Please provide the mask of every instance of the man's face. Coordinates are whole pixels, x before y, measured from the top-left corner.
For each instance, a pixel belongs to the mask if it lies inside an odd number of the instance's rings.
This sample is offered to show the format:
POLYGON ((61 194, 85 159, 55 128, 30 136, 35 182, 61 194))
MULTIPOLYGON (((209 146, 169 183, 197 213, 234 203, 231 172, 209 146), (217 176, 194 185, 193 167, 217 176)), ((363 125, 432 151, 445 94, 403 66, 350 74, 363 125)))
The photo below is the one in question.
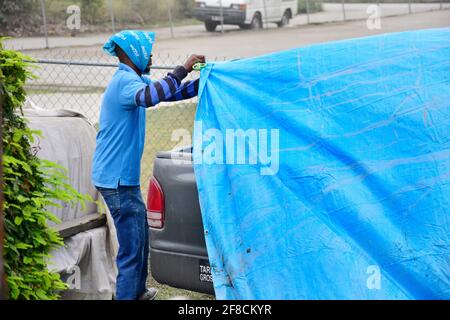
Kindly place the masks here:
POLYGON ((150 69, 152 65, 152 56, 153 56, 151 53, 150 57, 149 62, 146 69, 145 69, 143 73, 145 74, 149 74, 150 73, 150 69))

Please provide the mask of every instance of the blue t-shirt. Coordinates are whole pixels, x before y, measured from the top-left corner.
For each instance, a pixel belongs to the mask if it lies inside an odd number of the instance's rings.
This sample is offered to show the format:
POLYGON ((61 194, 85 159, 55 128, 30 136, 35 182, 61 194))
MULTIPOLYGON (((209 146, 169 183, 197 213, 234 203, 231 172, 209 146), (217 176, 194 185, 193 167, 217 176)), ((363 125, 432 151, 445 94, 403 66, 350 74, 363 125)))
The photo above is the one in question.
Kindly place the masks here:
POLYGON ((121 63, 118 70, 114 75, 104 94, 100 115, 100 129, 97 136, 97 144, 93 160, 92 177, 94 185, 99 187, 116 189, 119 185, 130 186, 140 186, 140 164, 143 152, 145 139, 146 108, 155 106, 162 101, 177 101, 192 98, 198 94, 198 80, 181 82, 187 75, 187 71, 180 65, 160 81, 151 81, 148 77, 140 76, 130 67, 121 63))
POLYGON ((117 188, 119 184, 127 186, 135 186, 140 185, 140 164, 143 152, 145 139, 146 109, 137 105, 136 100, 136 93, 148 85, 148 80, 140 76, 130 67, 121 63, 117 71, 114 75, 104 94, 100 115, 100 129, 97 136, 97 146, 94 155, 92 173, 93 182, 97 187, 112 188, 117 188))

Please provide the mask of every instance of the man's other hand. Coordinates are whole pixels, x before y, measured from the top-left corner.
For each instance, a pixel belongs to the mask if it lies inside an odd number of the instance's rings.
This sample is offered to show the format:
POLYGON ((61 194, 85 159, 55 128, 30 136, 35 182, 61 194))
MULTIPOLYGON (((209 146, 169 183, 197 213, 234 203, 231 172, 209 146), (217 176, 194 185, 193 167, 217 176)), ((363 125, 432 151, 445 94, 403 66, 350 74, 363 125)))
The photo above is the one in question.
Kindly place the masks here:
POLYGON ((197 63, 205 63, 205 56, 201 55, 191 55, 187 60, 184 65, 184 67, 188 73, 192 71, 193 70, 193 66, 197 63))

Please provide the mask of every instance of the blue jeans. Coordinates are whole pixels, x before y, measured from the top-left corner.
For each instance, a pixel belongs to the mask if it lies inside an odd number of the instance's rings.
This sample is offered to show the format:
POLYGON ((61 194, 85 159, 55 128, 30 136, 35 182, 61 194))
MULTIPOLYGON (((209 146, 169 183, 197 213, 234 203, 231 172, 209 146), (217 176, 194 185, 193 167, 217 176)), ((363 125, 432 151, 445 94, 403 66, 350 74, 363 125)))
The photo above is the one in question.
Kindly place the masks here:
POLYGON ((148 272, 149 238, 149 229, 146 214, 146 208, 141 195, 141 191, 139 186, 119 186, 117 189, 97 188, 102 195, 106 203, 113 218, 116 229, 119 245, 118 255, 116 260, 118 271, 116 286, 116 300, 135 300, 146 291, 146 283, 148 272))

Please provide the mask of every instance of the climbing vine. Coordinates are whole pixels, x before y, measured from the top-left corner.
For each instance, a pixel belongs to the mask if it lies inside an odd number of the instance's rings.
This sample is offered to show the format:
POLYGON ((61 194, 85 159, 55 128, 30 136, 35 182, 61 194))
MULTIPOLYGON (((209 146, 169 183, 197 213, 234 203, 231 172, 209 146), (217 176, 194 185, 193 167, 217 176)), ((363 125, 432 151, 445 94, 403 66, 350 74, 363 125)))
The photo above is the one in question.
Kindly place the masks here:
POLYGON ((51 162, 39 159, 31 148, 34 138, 39 132, 30 130, 23 115, 22 106, 27 98, 24 86, 27 80, 33 77, 30 71, 30 65, 24 61, 26 57, 17 51, 3 49, 2 42, 0 38, 0 104, 2 108, 3 169, 4 215, 5 238, 4 243, 4 262, 10 299, 57 299, 60 291, 66 289, 66 285, 61 281, 59 274, 48 270, 47 266, 50 251, 64 244, 58 233, 48 226, 48 221, 60 222, 48 209, 53 206, 60 207, 62 202, 74 205, 79 202, 84 206, 86 201, 91 201, 90 197, 79 194, 68 182, 66 175, 66 169, 51 162))

